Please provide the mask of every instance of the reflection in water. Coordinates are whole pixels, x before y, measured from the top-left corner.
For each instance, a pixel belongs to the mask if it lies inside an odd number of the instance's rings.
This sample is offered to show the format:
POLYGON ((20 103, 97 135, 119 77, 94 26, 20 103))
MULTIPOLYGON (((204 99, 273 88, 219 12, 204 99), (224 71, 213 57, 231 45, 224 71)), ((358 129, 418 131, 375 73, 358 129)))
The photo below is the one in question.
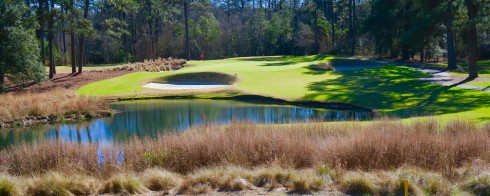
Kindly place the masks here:
POLYGON ((108 145, 116 141, 126 141, 133 137, 153 137, 166 132, 174 131, 179 132, 190 128, 207 124, 225 124, 234 121, 243 121, 264 124, 295 123, 299 122, 318 121, 364 120, 369 118, 369 113, 365 112, 321 110, 289 106, 263 105, 232 101, 188 100, 148 100, 142 101, 121 102, 114 104, 113 108, 119 112, 111 118, 97 119, 92 121, 73 124, 46 125, 28 128, 0 130, 0 149, 16 143, 49 140, 60 140, 81 143, 95 143, 108 145))

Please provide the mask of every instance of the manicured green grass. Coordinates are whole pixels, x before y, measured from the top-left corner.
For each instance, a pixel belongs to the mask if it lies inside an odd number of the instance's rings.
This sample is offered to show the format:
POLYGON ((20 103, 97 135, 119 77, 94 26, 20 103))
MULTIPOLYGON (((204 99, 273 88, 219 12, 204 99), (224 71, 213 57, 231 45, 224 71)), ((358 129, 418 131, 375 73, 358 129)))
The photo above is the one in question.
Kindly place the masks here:
POLYGON ((487 88, 487 87, 490 88, 490 82, 483 82, 477 81, 474 81, 470 82, 466 83, 466 84, 475 86, 487 88))
POLYGON ((329 56, 318 56, 296 57, 283 56, 279 57, 255 57, 205 61, 193 61, 189 62, 192 66, 178 71, 157 73, 142 72, 134 73, 123 76, 86 85, 78 90, 78 94, 99 96, 110 95, 143 95, 150 91, 140 87, 148 81, 159 81, 163 77, 171 74, 201 72, 220 72, 235 75, 240 79, 235 85, 237 90, 247 93, 282 98, 291 100, 303 98, 322 101, 333 101, 350 103, 376 109, 382 114, 401 117, 436 115, 449 119, 456 117, 467 119, 475 119, 481 121, 490 120, 490 93, 462 89, 455 87, 447 87, 431 84, 418 79, 422 77, 428 77, 428 75, 407 67, 388 65, 378 69, 369 69, 349 71, 334 71, 336 72, 309 69, 309 65, 336 58, 329 56))
MULTIPOLYGON (((477 66, 478 64, 479 76, 482 77, 489 77, 490 79, 490 60, 479 60, 477 66)), ((467 62, 460 62, 462 63, 458 63, 457 66, 459 69, 459 71, 451 71, 452 74, 457 75, 465 76, 468 75, 468 66, 467 62)), ((434 64, 428 63, 430 64, 426 64, 426 66, 433 67, 446 68, 447 66, 447 64, 446 63, 442 63, 434 64)))

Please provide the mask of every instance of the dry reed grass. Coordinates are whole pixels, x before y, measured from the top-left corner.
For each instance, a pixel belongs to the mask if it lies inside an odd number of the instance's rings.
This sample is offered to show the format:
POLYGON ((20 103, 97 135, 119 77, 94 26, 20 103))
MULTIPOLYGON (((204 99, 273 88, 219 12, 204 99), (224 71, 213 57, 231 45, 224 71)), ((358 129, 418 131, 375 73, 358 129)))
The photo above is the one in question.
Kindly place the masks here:
POLYGON ((12 93, 0 95, 0 127, 9 125, 8 123, 15 121, 20 124, 27 124, 38 121, 41 122, 48 122, 56 118, 78 118, 86 116, 93 117, 102 112, 109 112, 108 102, 103 99, 90 97, 78 96, 71 90, 63 90, 59 89, 41 93, 12 93))
POLYGON ((159 167, 180 173, 187 173, 211 166, 230 165, 248 168, 275 165, 287 168, 312 168, 319 165, 327 165, 346 170, 358 169, 368 171, 383 169, 393 169, 405 166, 411 166, 440 172, 447 176, 454 176, 457 168, 477 159, 487 162, 490 158, 490 143, 488 127, 465 121, 453 121, 447 124, 441 124, 434 120, 419 121, 412 123, 385 120, 368 123, 358 123, 354 122, 329 124, 317 123, 293 125, 265 126, 238 123, 227 126, 213 126, 203 127, 180 134, 163 135, 155 139, 135 139, 130 142, 107 147, 100 147, 94 144, 89 145, 58 142, 36 143, 13 146, 0 152, 0 169, 11 174, 22 174, 39 173, 45 171, 73 171, 101 175, 108 175, 123 171, 133 171, 140 172, 152 167, 159 167), (105 157, 102 161, 97 157, 105 157))
POLYGON ((145 60, 142 62, 130 63, 125 65, 112 68, 109 68, 101 70, 95 70, 98 71, 118 71, 122 70, 131 71, 144 71, 153 72, 168 71, 180 69, 186 64, 186 60, 182 59, 177 59, 173 58, 169 57, 171 58, 161 58, 155 59, 145 60))
POLYGON ((336 69, 331 65, 330 61, 325 61, 327 62, 321 62, 317 64, 312 65, 311 68, 311 69, 318 70, 333 71, 336 69))

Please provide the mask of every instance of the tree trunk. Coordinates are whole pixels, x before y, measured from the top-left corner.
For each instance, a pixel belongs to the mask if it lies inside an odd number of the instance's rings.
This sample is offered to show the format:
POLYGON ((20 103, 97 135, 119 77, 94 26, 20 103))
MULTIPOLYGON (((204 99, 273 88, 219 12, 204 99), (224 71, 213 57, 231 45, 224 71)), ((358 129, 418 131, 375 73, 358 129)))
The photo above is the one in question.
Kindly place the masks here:
POLYGON ((477 62, 477 32, 476 21, 478 13, 478 6, 474 0, 465 0, 465 4, 467 8, 469 20, 470 23, 468 29, 468 38, 467 36, 468 42, 467 40, 468 48, 468 55, 469 75, 469 79, 473 79, 478 77, 477 62))
POLYGON ((348 33, 349 46, 352 48, 353 46, 353 41, 352 43, 353 37, 353 5, 353 0, 349 0, 348 7, 349 5, 348 12, 348 28, 349 26, 348 33))
MULTIPOLYGON (((63 16, 62 21, 62 30, 61 28, 62 32, 61 31, 62 35, 62 39, 63 53, 63 65, 66 65, 67 61, 66 59, 67 47, 66 43, 65 26, 65 20, 63 16)), ((67 14, 68 12, 66 8, 64 7, 66 6, 62 6, 62 14, 68 15, 67 14)))
POLYGON ((335 19, 336 17, 334 11, 334 5, 333 0, 330 0, 329 2, 330 6, 329 8, 330 16, 331 28, 331 32, 332 48, 335 44, 335 19))
POLYGON ((422 62, 426 61, 425 60, 424 48, 422 48, 420 52, 420 61, 422 62))
POLYGON ((52 10, 54 6, 54 2, 51 2, 51 9, 49 9, 49 5, 47 6, 47 10, 49 15, 48 24, 48 31, 49 57, 49 78, 51 79, 54 77, 55 71, 54 57, 53 38, 53 31, 54 15, 53 10, 52 10))
POLYGON ((356 14, 357 16, 356 9, 356 0, 352 0, 352 25, 350 31, 352 31, 351 38, 351 55, 353 55, 355 54, 356 42, 356 14))
POLYGON ((314 50, 315 50, 314 52, 316 55, 319 51, 319 37, 318 20, 318 4, 316 4, 314 16, 314 32, 315 30, 314 34, 315 38, 314 36, 315 41, 314 45, 315 43, 314 50))
POLYGON ((47 0, 39 0, 39 13, 38 18, 39 16, 39 22, 40 26, 39 35, 38 34, 41 44, 41 59, 43 66, 46 65, 45 59, 45 55, 44 34, 44 24, 45 16, 44 11, 45 1, 47 0))
POLYGON ((191 53, 190 50, 189 30, 188 23, 188 0, 184 0, 184 10, 185 34, 185 58, 188 60, 190 60, 191 53))
POLYGON ((446 27, 447 45, 447 49, 448 69, 456 69, 456 61, 455 46, 454 33, 452 29, 453 24, 453 20, 454 20, 452 12, 450 10, 448 20, 446 23, 446 27))
POLYGON ((159 50, 159 40, 160 26, 159 21, 157 18, 155 21, 155 45, 156 43, 155 50, 155 57, 153 58, 160 57, 159 50))
MULTIPOLYGON (((1 63, 0 66, 0 93, 6 92, 5 91, 6 87, 5 86, 5 74, 4 67, 1 63)), ((2 50, 1 48, 0 46, 0 50, 2 50)))
MULTIPOLYGON (((79 51, 79 55, 78 72, 80 75, 83 71, 84 55, 85 37, 86 36, 82 35, 80 36, 79 51)), ((87 19, 88 15, 89 4, 89 0, 85 0, 84 14, 83 17, 85 19, 87 19)))
POLYGON ((70 3, 71 9, 70 13, 71 15, 70 24, 71 22, 70 33, 70 46, 71 58, 72 74, 74 74, 77 72, 76 65, 75 46, 75 39, 74 28, 75 24, 74 19, 74 0, 71 0, 70 3))

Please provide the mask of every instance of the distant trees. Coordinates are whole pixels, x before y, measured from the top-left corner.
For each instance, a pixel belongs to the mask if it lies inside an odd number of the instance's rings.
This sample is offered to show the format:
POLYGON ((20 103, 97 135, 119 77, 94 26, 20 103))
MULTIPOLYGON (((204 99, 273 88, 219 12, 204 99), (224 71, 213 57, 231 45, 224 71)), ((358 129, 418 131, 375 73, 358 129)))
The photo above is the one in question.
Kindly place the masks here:
POLYGON ((36 31, 42 64, 49 66, 49 76, 53 78, 56 73, 56 65, 71 64, 73 74, 82 72, 85 63, 117 63, 164 57, 178 57, 197 60, 202 52, 208 59, 241 56, 264 55, 300 55, 322 53, 352 55, 357 54, 425 61, 429 60, 448 59, 448 68, 452 69, 456 68, 456 58, 469 58, 471 78, 478 76, 476 62, 478 55, 490 53, 490 46, 489 3, 485 0, 342 0, 226 0, 222 1, 210 0, 101 0, 25 0, 23 4, 29 9, 20 10, 22 16, 29 16, 35 19, 30 21, 35 25, 23 26, 29 31, 36 31))
POLYGON ((31 28, 35 23, 32 17, 23 17, 23 12, 26 8, 22 2, 11 0, 0 1, 0 88, 0 92, 5 92, 5 79, 8 78, 10 82, 21 83, 28 81, 33 81, 37 82, 44 79, 44 70, 39 57, 39 46, 36 40, 35 33, 35 28, 31 28))

